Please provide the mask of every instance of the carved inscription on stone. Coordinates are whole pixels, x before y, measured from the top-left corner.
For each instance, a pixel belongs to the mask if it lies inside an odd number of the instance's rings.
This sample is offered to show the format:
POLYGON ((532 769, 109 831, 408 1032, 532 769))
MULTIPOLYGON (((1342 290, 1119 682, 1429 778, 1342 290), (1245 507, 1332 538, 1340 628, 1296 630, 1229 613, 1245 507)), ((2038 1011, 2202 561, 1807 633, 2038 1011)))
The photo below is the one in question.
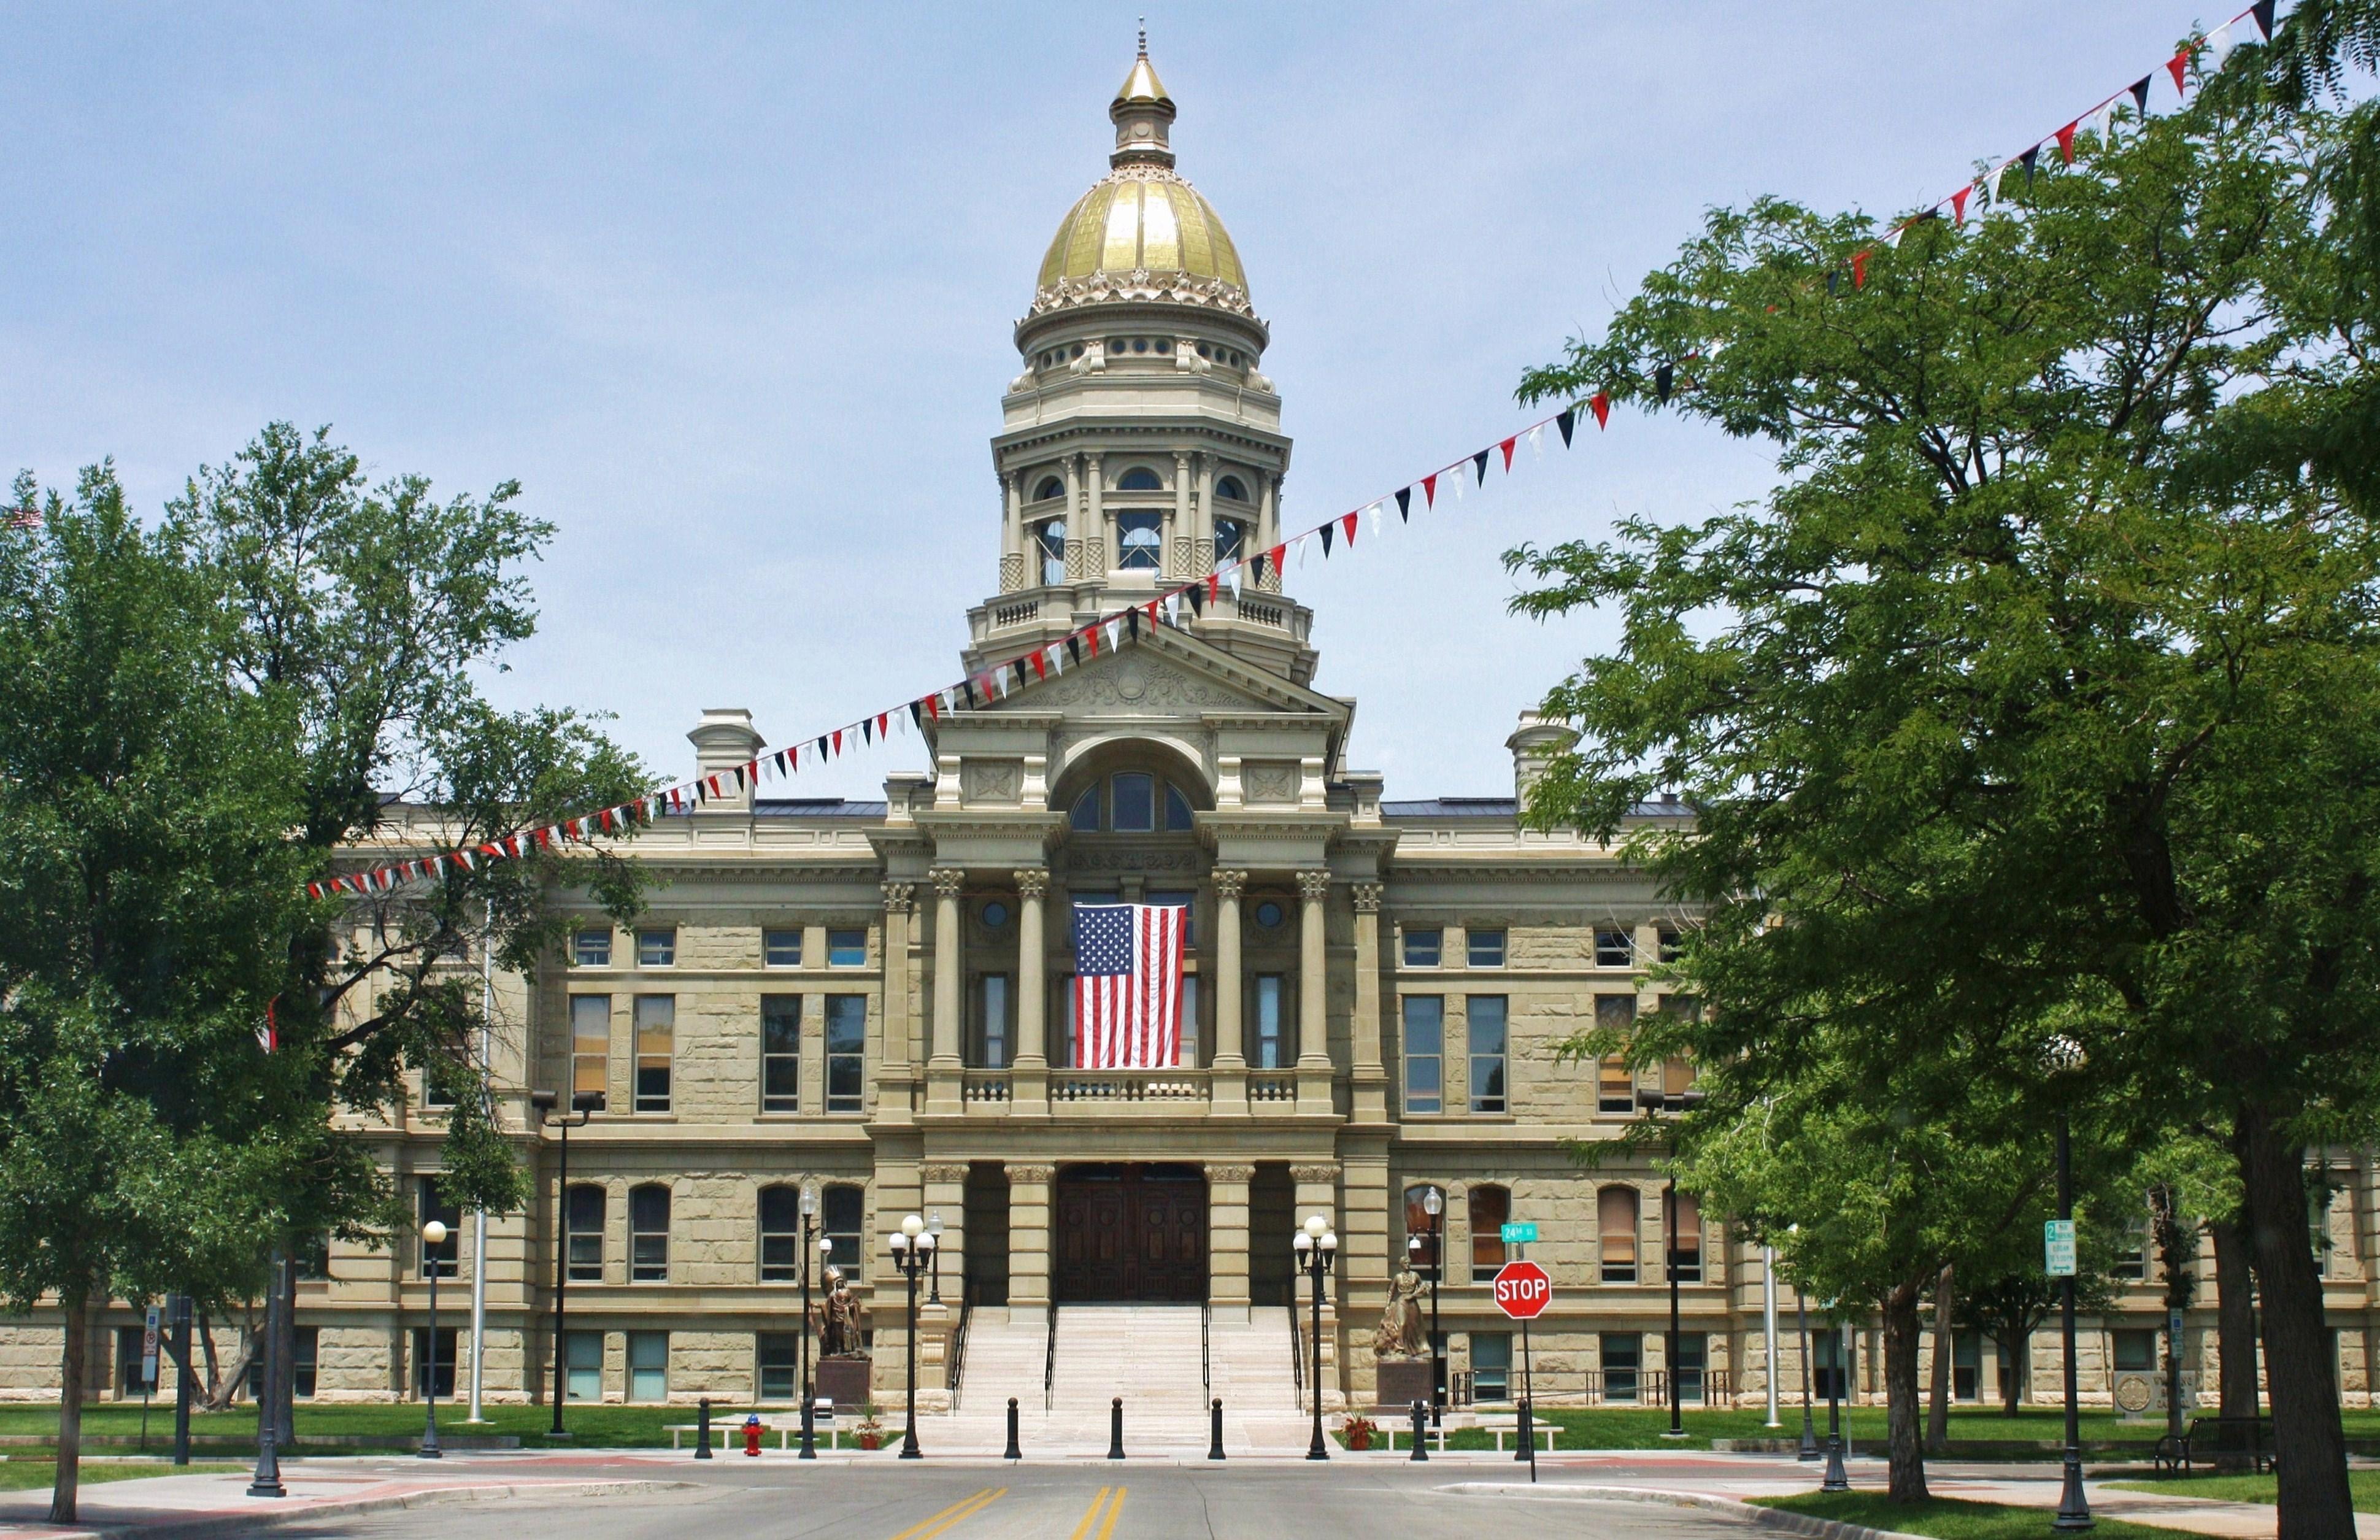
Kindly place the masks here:
POLYGON ((1245 799, 1251 804, 1286 804, 1297 801, 1299 786, 1298 765, 1290 762, 1251 761, 1243 765, 1242 777, 1245 799))

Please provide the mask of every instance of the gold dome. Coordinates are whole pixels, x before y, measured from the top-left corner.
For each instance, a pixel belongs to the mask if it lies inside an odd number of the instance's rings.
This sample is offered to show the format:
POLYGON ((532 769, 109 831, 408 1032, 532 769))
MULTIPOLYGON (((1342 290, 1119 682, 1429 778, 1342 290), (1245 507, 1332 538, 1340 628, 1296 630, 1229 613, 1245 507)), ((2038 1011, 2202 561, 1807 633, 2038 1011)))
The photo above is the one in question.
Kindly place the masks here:
POLYGON ((1135 273, 1182 273, 1196 279, 1220 281, 1245 294, 1247 284, 1234 245, 1212 206, 1186 182, 1164 168, 1137 164, 1120 168, 1085 193, 1062 222, 1040 267, 1038 287, 1047 289, 1107 274, 1119 279, 1135 273))

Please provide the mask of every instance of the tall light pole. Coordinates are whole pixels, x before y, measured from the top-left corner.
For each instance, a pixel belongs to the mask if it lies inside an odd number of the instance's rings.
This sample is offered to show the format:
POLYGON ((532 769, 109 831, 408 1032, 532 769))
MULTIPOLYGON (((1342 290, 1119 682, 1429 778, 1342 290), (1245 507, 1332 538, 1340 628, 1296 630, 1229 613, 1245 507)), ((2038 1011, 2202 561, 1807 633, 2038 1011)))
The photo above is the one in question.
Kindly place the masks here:
POLYGON ((1335 1261, 1338 1238, 1321 1215, 1313 1215, 1293 1236, 1293 1244, 1296 1267, 1306 1273, 1311 1284, 1311 1383, 1313 1397, 1312 1433, 1307 1460, 1323 1461, 1330 1458, 1324 1438, 1322 1419, 1321 1344, 1321 1314, 1324 1282, 1335 1261))
MULTIPOLYGON (((548 1437, 558 1441, 570 1437, 563 1423, 566 1384, 565 1326, 568 1273, 568 1135, 572 1126, 583 1126, 596 1111, 603 1110, 606 1097, 601 1092, 575 1092, 569 1104, 577 1118, 556 1120, 561 1132, 556 1214, 555 1273, 553 1335, 552 1418, 548 1437)), ((554 1091, 532 1090, 528 1101, 541 1122, 558 1106, 559 1097, 554 1091)))
POLYGON ((1775 1273, 1775 1247, 1764 1244, 1763 1307, 1764 1311, 1765 1351, 1767 1362, 1764 1377, 1766 1384, 1767 1417, 1764 1426, 1772 1430, 1779 1427, 1777 1375, 1778 1307, 1775 1273))
POLYGON ((810 1405, 813 1396, 809 1349, 812 1319, 811 1274, 812 1232, 819 1207, 819 1189, 815 1180, 806 1180, 800 1187, 798 1202, 801 1230, 801 1259, 802 1328, 799 1340, 798 1384, 805 1409, 810 1405))
POLYGON ((1670 1425, 1664 1437, 1681 1439, 1685 1437, 1682 1420, 1682 1366, 1678 1359, 1682 1338, 1677 1220, 1677 1184, 1673 1175, 1667 1183, 1664 1199, 1665 1260, 1669 1297, 1670 1317, 1664 1354, 1668 1368, 1670 1425))
POLYGON ((939 1259, 941 1253, 941 1238, 944 1231, 943 1220, 939 1209, 931 1209, 926 1217, 926 1234, 930 1237, 932 1244, 929 1304, 941 1305, 939 1291, 939 1259))
POLYGON ((441 1220, 433 1218, 420 1226, 421 1255, 429 1283, 429 1326, 423 1360, 425 1401, 425 1427, 418 1456, 424 1460, 443 1458, 435 1424, 438 1312, 438 1280, 442 1266, 435 1251, 447 1240, 448 1229, 441 1220))
POLYGON ((916 1340, 918 1279, 930 1265, 937 1244, 921 1218, 913 1214, 905 1217, 898 1231, 887 1238, 892 1262, 905 1279, 907 1309, 906 1352, 906 1427, 899 1458, 905 1460, 922 1458, 916 1429, 916 1340))
MULTIPOLYGON (((2064 1445, 2062 1455, 2063 1480, 2059 1507, 2051 1525, 2054 1530, 2068 1532, 2089 1530, 2095 1526, 2084 1491, 2079 1441, 2079 1405, 2076 1336, 2076 1279, 2070 1270, 2060 1280, 2061 1333, 2063 1347, 2064 1445)), ((2058 1217, 2070 1227, 2072 1217, 2072 1183, 2068 1111, 2061 1105, 2056 1119, 2056 1156, 2058 1217)))
POLYGON ((1828 1394, 1829 1412, 1829 1429, 1821 1490, 1825 1492, 1849 1492, 1851 1488, 1844 1462, 1844 1449, 1840 1420, 1840 1398, 1845 1387, 1847 1352, 1844 1323, 1838 1321, 1831 1324, 1834 1364, 1828 1375, 1828 1394))
MULTIPOLYGON (((487 1219, 485 1208, 474 1209, 473 1270, 471 1283, 471 1321, 472 1364, 469 1378, 468 1424, 484 1423, 482 1412, 483 1358, 482 1345, 485 1340, 487 1219)), ((482 968, 482 1014, 480 1036, 480 1093, 491 1127, 494 1122, 493 1096, 486 1079, 492 1072, 492 900, 483 899, 482 968)))
MULTIPOLYGON (((1444 1197, 1442 1190, 1433 1184, 1423 1189, 1422 1206, 1430 1221, 1427 1243, 1431 1300, 1429 1337, 1432 1368, 1432 1426, 1441 1426, 1445 1395, 1444 1362, 1439 1311, 1439 1290, 1443 1269, 1443 1223, 1444 1197)), ((1419 1237, 1408 1237, 1409 1255, 1418 1250, 1419 1237)))

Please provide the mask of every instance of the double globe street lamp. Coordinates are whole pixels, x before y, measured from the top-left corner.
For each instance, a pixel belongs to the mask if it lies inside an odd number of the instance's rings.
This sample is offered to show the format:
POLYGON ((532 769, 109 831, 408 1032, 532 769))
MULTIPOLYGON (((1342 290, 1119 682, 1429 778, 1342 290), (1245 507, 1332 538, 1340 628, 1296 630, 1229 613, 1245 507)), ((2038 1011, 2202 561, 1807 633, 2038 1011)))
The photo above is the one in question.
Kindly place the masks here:
POLYGON ((899 1458, 906 1460, 922 1458, 916 1429, 916 1342, 918 1279, 934 1264, 936 1239, 917 1214, 905 1215, 898 1231, 887 1239, 892 1262, 906 1281, 906 1427, 899 1458))
POLYGON ((1322 1419, 1323 1391, 1321 1374, 1321 1315, 1324 1283, 1335 1262, 1338 1239, 1322 1215, 1314 1215, 1294 1233, 1293 1243, 1295 1264, 1311 1281, 1311 1372, 1309 1381, 1313 1397, 1312 1433, 1307 1460, 1324 1461, 1330 1458, 1325 1442, 1322 1419))
POLYGON ((1432 1387, 1431 1425, 1441 1426, 1445 1395, 1444 1361, 1439 1316, 1439 1289, 1442 1267, 1444 1194, 1440 1189, 1434 1185, 1425 1188, 1420 1202, 1430 1222, 1427 1234, 1409 1235, 1407 1242, 1409 1265, 1419 1270, 1427 1252, 1431 1299, 1429 1338, 1432 1387))

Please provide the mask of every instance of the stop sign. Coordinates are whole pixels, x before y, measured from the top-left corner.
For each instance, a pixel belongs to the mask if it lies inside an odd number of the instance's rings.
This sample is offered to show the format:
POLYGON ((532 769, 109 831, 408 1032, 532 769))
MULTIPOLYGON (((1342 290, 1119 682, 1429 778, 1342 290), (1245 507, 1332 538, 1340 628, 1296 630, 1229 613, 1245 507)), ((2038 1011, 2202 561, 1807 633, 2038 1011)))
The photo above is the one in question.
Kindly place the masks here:
POLYGON ((1540 1266, 1533 1262, 1523 1260, 1507 1263, 1493 1279, 1494 1301, 1508 1317, 1524 1320, 1535 1318, 1545 1310, 1551 1298, 1550 1278, 1540 1266))

